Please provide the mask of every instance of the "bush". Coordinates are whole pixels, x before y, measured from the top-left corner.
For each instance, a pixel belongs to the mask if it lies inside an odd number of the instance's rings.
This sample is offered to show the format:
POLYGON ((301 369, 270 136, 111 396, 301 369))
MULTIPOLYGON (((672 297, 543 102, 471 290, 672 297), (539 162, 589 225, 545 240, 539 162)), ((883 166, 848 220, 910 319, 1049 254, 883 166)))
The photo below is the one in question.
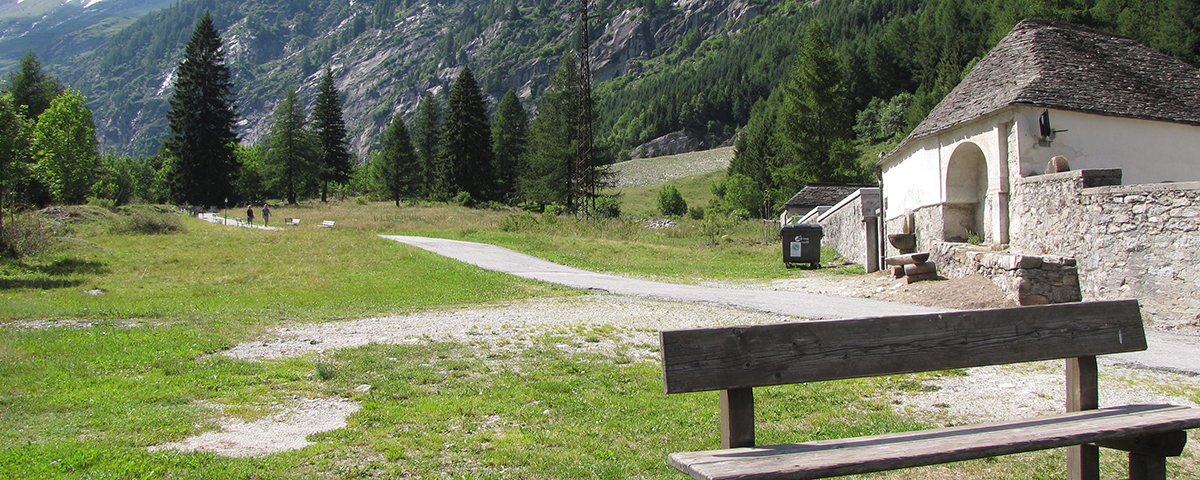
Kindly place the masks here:
POLYGON ((355 203, 358 205, 368 205, 368 201, 364 196, 360 196, 355 198, 355 203))
POLYGON ((467 208, 473 208, 477 202, 473 198, 469 192, 462 191, 458 193, 452 200, 453 203, 467 208))
POLYGON ((594 210, 594 216, 601 218, 616 218, 620 216, 620 203, 619 199, 613 196, 600 196, 595 199, 594 210))
POLYGON ((545 206, 543 210, 543 215, 555 216, 562 215, 567 213, 566 207, 557 203, 552 203, 545 206))
POLYGON ((705 216, 705 212, 703 208, 697 207, 690 207, 688 210, 688 215, 690 219, 697 220, 703 220, 705 216))
POLYGON ((662 215, 671 216, 680 216, 684 214, 688 211, 687 205, 677 188, 673 185, 667 184, 658 192, 658 205, 659 211, 662 215))
POLYGON ((58 241, 51 226, 37 213, 27 213, 6 218, 0 231, 0 255, 21 258, 35 256, 44 252, 58 241))
POLYGON ((144 210, 135 210, 130 212, 128 216, 119 219, 114 222, 110 232, 117 234, 144 234, 148 235, 155 234, 185 233, 186 229, 179 214, 144 210))

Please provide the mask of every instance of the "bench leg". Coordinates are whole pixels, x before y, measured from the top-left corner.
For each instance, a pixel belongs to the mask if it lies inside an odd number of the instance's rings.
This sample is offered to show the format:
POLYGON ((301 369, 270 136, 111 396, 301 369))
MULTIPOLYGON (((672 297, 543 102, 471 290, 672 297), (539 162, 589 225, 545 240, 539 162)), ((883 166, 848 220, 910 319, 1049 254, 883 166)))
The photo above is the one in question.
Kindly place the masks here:
MULTIPOLYGON (((1098 409, 1098 372, 1096 356, 1086 356, 1066 359, 1067 400, 1066 411, 1071 412, 1098 409)), ((1082 445, 1067 448, 1067 480, 1099 480, 1099 447, 1092 445, 1082 445)))
POLYGON ((720 420, 721 448, 751 447, 755 445, 753 388, 739 388, 741 389, 720 390, 720 420))
POLYGON ((1167 476, 1166 469, 1166 457, 1158 455, 1150 455, 1130 452, 1129 455, 1129 480, 1166 480, 1167 476))

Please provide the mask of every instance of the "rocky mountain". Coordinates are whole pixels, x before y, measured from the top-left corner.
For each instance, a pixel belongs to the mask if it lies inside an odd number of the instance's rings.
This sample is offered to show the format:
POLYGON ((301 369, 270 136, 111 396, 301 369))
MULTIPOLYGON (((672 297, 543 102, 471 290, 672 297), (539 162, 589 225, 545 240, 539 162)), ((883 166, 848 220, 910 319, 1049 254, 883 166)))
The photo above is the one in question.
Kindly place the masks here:
MULTIPOLYGON (((65 82, 89 96, 103 148, 130 154, 154 154, 166 133, 166 115, 173 73, 195 20, 206 10, 212 11, 222 33, 239 94, 243 142, 251 144, 261 141, 269 129, 269 116, 289 85, 298 85, 302 100, 311 106, 324 68, 329 66, 344 97, 344 115, 359 159, 365 158, 395 113, 412 114, 422 93, 442 94, 465 66, 470 66, 493 104, 508 90, 516 90, 528 110, 533 109, 566 50, 578 44, 574 13, 580 3, 570 0, 365 0, 339 1, 325 0, 184 0, 169 8, 146 15, 112 37, 87 56, 57 56, 48 62, 65 82)), ((668 58, 679 58, 706 38, 735 33, 758 14, 759 9, 746 0, 681 0, 671 5, 658 0, 592 0, 593 73, 597 81, 636 78, 649 69, 659 68, 668 58)))
POLYGON ((40 56, 65 59, 88 53, 101 45, 115 33, 128 26, 145 14, 171 5, 175 0, 5 0, 0 3, 0 72, 11 70, 22 55, 33 48, 40 56))

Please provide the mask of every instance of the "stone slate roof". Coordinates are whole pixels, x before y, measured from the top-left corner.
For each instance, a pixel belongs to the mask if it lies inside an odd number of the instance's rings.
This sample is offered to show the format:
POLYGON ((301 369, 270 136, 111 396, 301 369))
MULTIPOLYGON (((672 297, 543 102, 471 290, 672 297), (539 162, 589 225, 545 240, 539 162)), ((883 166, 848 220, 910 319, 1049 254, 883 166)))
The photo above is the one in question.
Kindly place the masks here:
POLYGON ((1024 20, 1012 29, 929 114, 899 146, 884 158, 889 158, 911 140, 933 134, 1013 105, 1020 105, 1130 118, 1200 125, 1200 70, 1130 39, 1066 23, 1032 20, 1024 20))
POLYGON ((876 187, 876 185, 854 185, 813 183, 806 186, 788 201, 784 204, 783 208, 794 207, 804 207, 833 206, 859 189, 876 187))

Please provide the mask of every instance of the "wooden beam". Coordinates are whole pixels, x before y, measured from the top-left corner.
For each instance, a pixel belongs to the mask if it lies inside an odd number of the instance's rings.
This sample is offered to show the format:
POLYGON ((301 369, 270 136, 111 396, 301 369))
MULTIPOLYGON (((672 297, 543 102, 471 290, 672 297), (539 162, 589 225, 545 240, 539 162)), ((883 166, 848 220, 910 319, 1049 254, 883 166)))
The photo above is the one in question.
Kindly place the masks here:
POLYGON ((1110 448, 1138 454, 1171 457, 1181 455, 1187 443, 1187 434, 1183 430, 1161 434, 1139 437, 1127 438, 1097 443, 1100 447, 1110 448))
MULTIPOLYGON (((1098 372, 1096 356, 1082 356, 1066 359, 1067 395, 1066 408, 1068 412, 1094 410, 1098 408, 1098 372)), ((1099 480, 1099 446, 1084 444, 1067 448, 1067 480, 1099 480)))
POLYGON ((743 388, 1034 361, 1143 350, 1147 347, 1137 300, 1120 301, 1075 303, 991 310, 959 311, 919 315, 664 331, 660 334, 665 393, 674 393, 743 388))
POLYGON ((899 255, 885 258, 885 264, 896 266, 902 265, 919 264, 928 261, 930 254, 928 253, 913 253, 909 254, 899 255))
POLYGON ((755 443, 754 404, 752 388, 741 388, 743 389, 720 390, 720 428, 721 448, 753 447, 755 443))
POLYGON ((1135 453, 1129 453, 1129 480, 1166 480, 1167 476, 1166 465, 1166 459, 1164 456, 1150 455, 1146 455, 1135 453))

